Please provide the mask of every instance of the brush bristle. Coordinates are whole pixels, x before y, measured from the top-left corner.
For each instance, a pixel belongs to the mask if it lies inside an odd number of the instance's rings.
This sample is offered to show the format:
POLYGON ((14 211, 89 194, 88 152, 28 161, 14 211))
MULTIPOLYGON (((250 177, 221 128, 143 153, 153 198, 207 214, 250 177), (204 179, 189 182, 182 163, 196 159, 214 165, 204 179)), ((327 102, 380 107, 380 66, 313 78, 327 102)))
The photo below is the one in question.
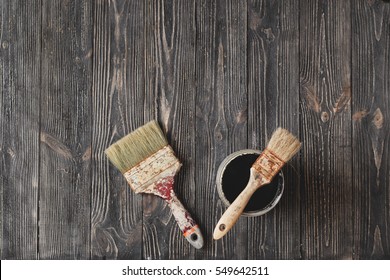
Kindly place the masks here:
POLYGON ((282 160, 285 162, 289 161, 299 150, 301 146, 301 144, 297 138, 287 130, 279 127, 274 131, 267 147, 270 150, 282 160))
POLYGON ((164 134, 156 121, 152 121, 130 133, 106 149, 105 152, 110 161, 119 169, 121 173, 124 173, 141 162, 167 145, 168 143, 164 134))

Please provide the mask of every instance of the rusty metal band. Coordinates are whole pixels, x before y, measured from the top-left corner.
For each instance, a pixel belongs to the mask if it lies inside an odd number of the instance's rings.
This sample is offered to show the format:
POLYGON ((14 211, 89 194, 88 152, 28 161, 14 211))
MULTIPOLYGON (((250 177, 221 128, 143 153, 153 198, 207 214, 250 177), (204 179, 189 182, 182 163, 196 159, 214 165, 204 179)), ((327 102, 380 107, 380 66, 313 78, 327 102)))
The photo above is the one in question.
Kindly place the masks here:
POLYGON ((148 186, 153 179, 172 166, 176 164, 180 164, 173 151, 171 147, 167 145, 132 168, 123 174, 127 181, 134 191, 136 191, 143 187, 148 186))
POLYGON ((261 174, 265 180, 269 181, 273 180, 272 179, 278 172, 283 166, 286 163, 278 157, 275 153, 268 149, 265 149, 260 156, 253 165, 253 166, 257 172, 261 174))
POLYGON ((183 233, 184 237, 186 237, 190 235, 195 232, 198 228, 200 226, 196 225, 194 226, 190 229, 186 231, 183 233))

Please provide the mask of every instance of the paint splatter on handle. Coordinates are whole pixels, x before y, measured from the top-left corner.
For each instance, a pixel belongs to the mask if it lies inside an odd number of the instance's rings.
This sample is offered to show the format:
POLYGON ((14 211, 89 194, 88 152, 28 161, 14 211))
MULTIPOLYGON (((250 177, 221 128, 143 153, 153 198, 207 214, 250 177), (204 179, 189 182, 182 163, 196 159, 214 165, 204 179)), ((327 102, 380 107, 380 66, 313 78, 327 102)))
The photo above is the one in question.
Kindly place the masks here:
POLYGON ((204 242, 203 237, 197 224, 185 208, 177 197, 173 190, 174 178, 173 176, 168 176, 158 180, 155 184, 155 189, 154 193, 156 193, 166 201, 171 209, 177 223, 187 241, 192 244, 195 248, 199 249, 203 247, 204 242))

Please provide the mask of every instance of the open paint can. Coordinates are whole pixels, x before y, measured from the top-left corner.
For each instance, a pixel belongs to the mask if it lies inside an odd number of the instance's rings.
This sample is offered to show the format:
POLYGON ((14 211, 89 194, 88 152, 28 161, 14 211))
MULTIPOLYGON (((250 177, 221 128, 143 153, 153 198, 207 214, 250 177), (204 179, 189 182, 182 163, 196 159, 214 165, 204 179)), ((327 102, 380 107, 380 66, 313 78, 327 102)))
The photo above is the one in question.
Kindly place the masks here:
MULTIPOLYGON (((216 181, 217 189, 220 199, 227 208, 244 189, 247 185, 250 175, 250 168, 262 152, 258 150, 247 149, 245 150, 241 150, 231 154, 223 160, 218 169, 216 181)), ((284 188, 284 180, 282 171, 280 171, 273 179, 270 184, 265 185, 259 188, 252 196, 244 210, 242 215, 251 217, 263 215, 275 207, 281 198, 284 188)))

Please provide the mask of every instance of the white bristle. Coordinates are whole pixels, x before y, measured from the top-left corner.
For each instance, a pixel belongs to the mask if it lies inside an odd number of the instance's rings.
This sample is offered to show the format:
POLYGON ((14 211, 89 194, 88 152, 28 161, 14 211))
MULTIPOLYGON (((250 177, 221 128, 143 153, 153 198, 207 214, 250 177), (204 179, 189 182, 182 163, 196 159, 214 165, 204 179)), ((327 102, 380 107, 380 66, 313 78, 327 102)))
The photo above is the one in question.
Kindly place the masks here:
POLYGON ((299 150, 301 146, 301 144, 297 138, 287 130, 282 128, 277 128, 272 135, 267 148, 277 155, 279 158, 285 162, 289 161, 299 150))

